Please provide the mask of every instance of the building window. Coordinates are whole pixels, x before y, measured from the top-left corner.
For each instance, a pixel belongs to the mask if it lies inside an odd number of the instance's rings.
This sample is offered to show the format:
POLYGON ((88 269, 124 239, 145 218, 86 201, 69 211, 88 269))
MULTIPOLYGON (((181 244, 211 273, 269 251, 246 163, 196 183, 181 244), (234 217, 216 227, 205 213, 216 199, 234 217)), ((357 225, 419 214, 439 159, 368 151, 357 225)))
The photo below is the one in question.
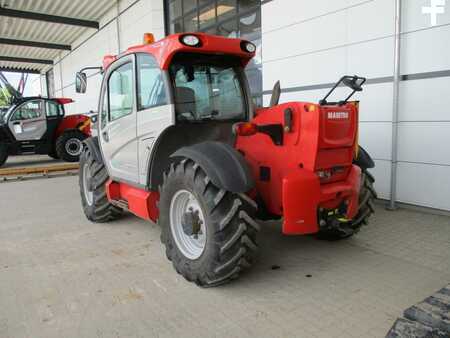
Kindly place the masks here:
POLYGON ((240 38, 248 40, 254 43, 257 47, 257 51, 256 55, 246 67, 246 71, 253 97, 256 104, 261 106, 262 102, 262 79, 261 36, 261 0, 165 0, 167 12, 166 15, 166 28, 168 34, 184 32, 195 32, 197 31, 234 38, 240 38))

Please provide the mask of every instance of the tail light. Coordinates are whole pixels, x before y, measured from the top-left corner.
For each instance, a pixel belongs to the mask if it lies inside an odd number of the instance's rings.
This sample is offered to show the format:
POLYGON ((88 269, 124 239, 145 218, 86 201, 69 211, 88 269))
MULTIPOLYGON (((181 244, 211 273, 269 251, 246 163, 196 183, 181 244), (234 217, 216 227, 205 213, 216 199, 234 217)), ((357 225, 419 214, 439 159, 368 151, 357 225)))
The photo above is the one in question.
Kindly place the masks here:
POLYGON ((237 123, 233 126, 233 130, 236 135, 243 136, 248 136, 255 135, 258 131, 258 127, 256 124, 249 122, 245 122, 241 123, 237 123))

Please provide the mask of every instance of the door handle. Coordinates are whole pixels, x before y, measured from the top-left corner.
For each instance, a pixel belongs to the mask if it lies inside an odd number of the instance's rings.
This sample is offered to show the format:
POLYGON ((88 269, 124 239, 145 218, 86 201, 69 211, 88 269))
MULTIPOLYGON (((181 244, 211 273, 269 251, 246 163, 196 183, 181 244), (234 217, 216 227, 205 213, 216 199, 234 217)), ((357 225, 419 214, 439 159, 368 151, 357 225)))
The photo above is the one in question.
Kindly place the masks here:
POLYGON ((13 122, 13 125, 20 125, 20 122, 13 122))
POLYGON ((102 133, 103 137, 103 138, 105 142, 109 142, 109 135, 107 131, 105 131, 102 133))

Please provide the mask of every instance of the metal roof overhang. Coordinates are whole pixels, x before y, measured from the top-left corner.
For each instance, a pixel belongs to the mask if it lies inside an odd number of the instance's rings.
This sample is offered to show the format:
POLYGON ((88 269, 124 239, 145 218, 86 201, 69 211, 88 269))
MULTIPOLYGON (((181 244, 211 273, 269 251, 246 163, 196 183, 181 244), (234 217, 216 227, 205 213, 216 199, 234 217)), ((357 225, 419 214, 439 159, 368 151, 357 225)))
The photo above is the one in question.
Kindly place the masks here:
POLYGON ((114 0, 66 0, 62 1, 46 0, 0 0, 0 71, 43 73, 52 67, 54 61, 62 51, 70 51, 73 43, 87 30, 99 29, 99 19, 118 2, 114 0))

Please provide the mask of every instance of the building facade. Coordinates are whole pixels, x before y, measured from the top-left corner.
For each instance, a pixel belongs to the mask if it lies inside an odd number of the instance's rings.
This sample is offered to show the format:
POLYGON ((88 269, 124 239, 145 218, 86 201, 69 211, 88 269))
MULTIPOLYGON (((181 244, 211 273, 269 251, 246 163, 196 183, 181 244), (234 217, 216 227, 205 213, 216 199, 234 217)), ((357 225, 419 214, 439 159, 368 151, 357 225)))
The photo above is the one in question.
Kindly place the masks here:
POLYGON ((366 76, 369 80, 364 90, 357 98, 361 100, 359 141, 375 159, 376 167, 372 171, 376 178, 376 187, 381 198, 389 199, 391 195, 391 174, 393 150, 397 155, 395 182, 396 200, 405 203, 450 211, 450 1, 438 3, 428 0, 403 0, 400 15, 400 76, 398 103, 398 119, 393 115, 394 97, 394 49, 396 37, 396 0, 391 0, 133 0, 121 0, 116 7, 108 12, 101 20, 100 29, 94 33, 88 32, 75 43, 71 52, 61 52, 53 68, 41 81, 49 86, 50 95, 73 97, 77 101, 68 107, 70 113, 98 110, 97 104, 101 77, 100 73, 90 73, 87 94, 77 95, 74 88, 74 73, 83 67, 100 65, 104 55, 119 53, 131 45, 142 43, 143 32, 152 32, 158 40, 171 32, 200 31, 251 40, 257 45, 257 56, 247 69, 254 100, 259 106, 268 103, 272 86, 277 80, 281 81, 282 90, 281 101, 318 101, 338 78, 345 74, 366 76), (392 140, 393 128, 397 131, 397 144, 392 140))

